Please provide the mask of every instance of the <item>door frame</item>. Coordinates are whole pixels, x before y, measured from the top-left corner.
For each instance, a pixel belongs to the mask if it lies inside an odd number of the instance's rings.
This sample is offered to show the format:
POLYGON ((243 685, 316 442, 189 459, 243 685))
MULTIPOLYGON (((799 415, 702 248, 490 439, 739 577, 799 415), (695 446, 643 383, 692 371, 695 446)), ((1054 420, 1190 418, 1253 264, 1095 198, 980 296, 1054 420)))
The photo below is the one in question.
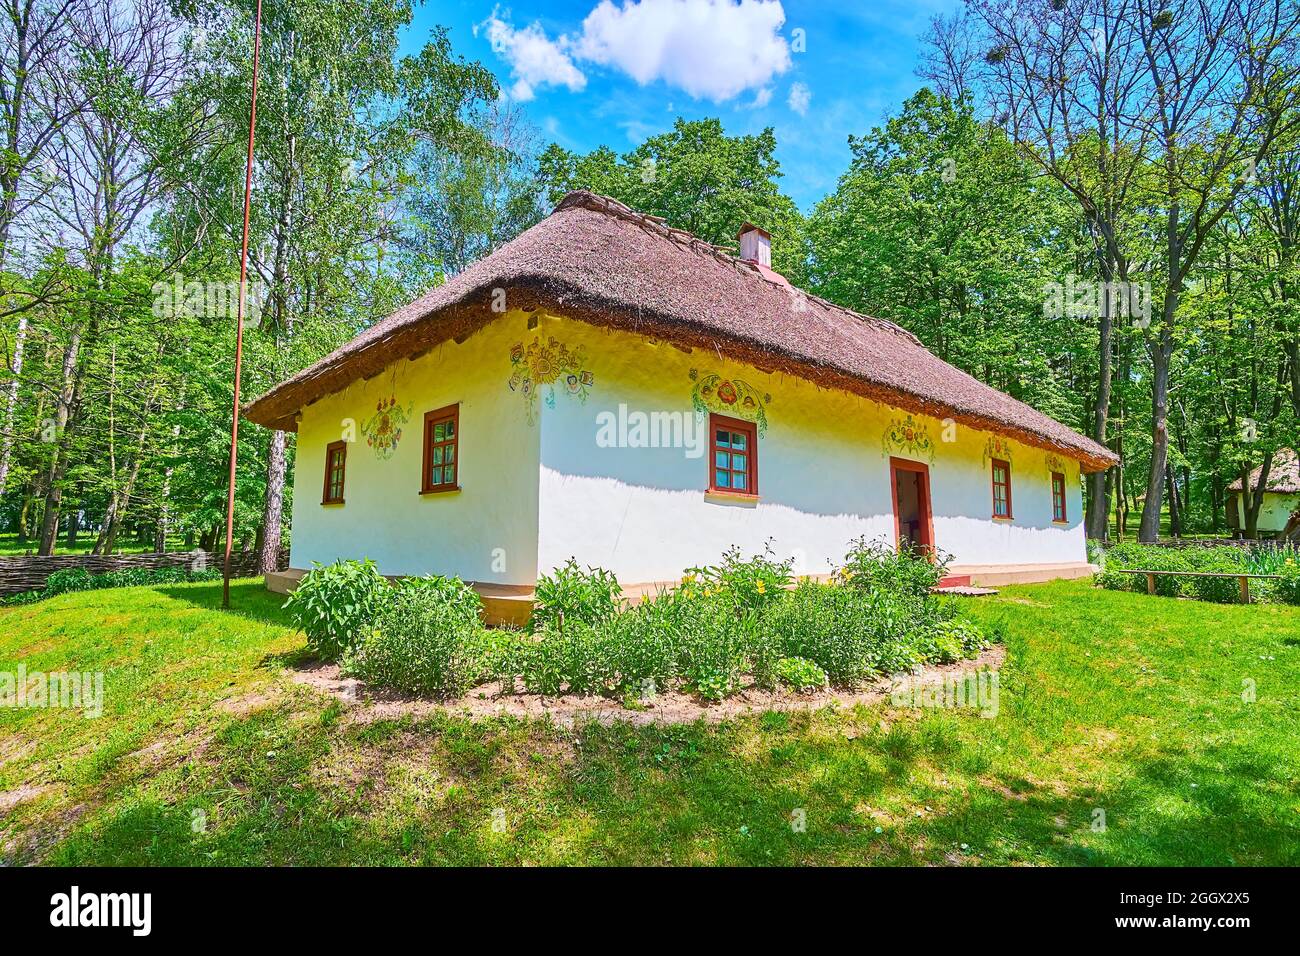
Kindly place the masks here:
POLYGON ((890 461, 889 478, 894 524, 896 550, 901 549, 901 525, 899 511, 898 486, 897 481, 899 472, 910 472, 918 475, 918 494, 924 498, 920 531, 922 540, 921 545, 932 558, 936 552, 933 525, 933 510, 929 466, 923 463, 891 456, 890 461))

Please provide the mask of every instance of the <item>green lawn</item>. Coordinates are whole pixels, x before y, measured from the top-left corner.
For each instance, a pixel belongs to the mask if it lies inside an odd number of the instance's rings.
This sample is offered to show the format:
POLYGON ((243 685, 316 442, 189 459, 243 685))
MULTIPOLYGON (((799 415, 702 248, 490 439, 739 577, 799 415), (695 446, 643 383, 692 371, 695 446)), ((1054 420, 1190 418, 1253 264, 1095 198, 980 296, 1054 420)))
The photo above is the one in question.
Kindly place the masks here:
MULTIPOLYGON (((0 533, 0 556, 17 556, 36 555, 40 541, 31 538, 20 541, 16 533, 0 533)), ((96 541, 96 532, 88 531, 80 534, 72 548, 67 547, 66 536, 61 535, 56 544, 55 556, 74 555, 89 555, 93 549, 96 541)), ((134 540, 119 540, 114 554, 129 554, 153 552, 153 544, 144 545, 134 540)), ((168 550, 191 550, 186 548, 182 538, 171 538, 168 543, 168 550)))
POLYGON ((1300 864, 1300 608, 1212 605, 1095 590, 1080 582, 1007 588, 997 597, 963 605, 976 617, 1003 620, 1009 653, 1000 677, 1000 716, 988 721, 968 712, 873 707, 850 712, 756 716, 724 724, 640 729, 622 725, 565 730, 547 724, 438 717, 355 724, 345 707, 287 677, 304 644, 287 627, 277 599, 247 580, 235 586, 236 614, 217 611, 220 585, 197 584, 66 595, 34 606, 0 610, 0 670, 104 670, 107 704, 98 720, 65 711, 0 709, 0 847, 7 861, 70 864, 634 863, 818 864, 1300 864), (1256 702, 1242 700, 1246 680, 1255 682, 1256 702), (806 831, 790 826, 796 810, 803 811, 806 831))

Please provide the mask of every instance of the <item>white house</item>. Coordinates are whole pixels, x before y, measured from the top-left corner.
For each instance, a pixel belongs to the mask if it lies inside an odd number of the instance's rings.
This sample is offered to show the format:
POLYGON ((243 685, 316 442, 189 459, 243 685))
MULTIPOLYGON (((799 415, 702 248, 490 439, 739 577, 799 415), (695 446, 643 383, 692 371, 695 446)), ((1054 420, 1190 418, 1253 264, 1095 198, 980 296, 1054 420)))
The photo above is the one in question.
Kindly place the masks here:
MULTIPOLYGON (((1266 488, 1262 497, 1257 520, 1257 533, 1263 537, 1286 537, 1290 534, 1300 534, 1300 457, 1295 449, 1281 449, 1274 457, 1270 469, 1266 488)), ((1226 487, 1227 515, 1229 526, 1235 529, 1244 529, 1246 525, 1245 504, 1240 478, 1226 487)), ((1262 465, 1248 475, 1251 490, 1258 489, 1262 465)))
POLYGON ((1088 575, 1080 475, 1115 463, 1110 450, 936 358, 904 329, 801 293, 771 269, 768 234, 747 224, 739 236, 742 259, 605 197, 577 191, 564 198, 552 215, 476 265, 248 405, 245 415, 259 425, 298 432, 289 573, 268 580, 274 589, 288 589, 311 563, 369 556, 386 575, 455 574, 475 584, 498 619, 525 616, 536 578, 569 559, 612 570, 630 593, 677 580, 691 566, 714 562, 727 546, 794 557, 797 574, 825 575, 859 536, 950 553, 953 580, 993 583, 1088 575))

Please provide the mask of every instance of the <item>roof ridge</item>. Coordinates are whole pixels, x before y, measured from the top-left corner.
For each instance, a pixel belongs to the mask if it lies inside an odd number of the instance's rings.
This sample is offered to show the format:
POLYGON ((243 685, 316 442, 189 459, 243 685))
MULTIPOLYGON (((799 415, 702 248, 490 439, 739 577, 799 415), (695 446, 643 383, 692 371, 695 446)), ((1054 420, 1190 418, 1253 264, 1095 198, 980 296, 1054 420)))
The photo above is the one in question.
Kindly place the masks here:
MULTIPOLYGON (((743 274, 756 276, 763 281, 776 286, 755 264, 732 254, 727 248, 713 244, 684 229, 668 225, 665 218, 641 212, 633 209, 615 198, 583 189, 568 192, 555 207, 551 215, 573 208, 585 208, 635 224, 693 252, 700 247, 720 262, 731 266, 743 274)), ((884 330, 900 336, 913 344, 925 347, 914 334, 892 321, 866 315, 789 284, 789 291, 814 302, 827 310, 842 313, 857 320, 875 325, 884 330)))

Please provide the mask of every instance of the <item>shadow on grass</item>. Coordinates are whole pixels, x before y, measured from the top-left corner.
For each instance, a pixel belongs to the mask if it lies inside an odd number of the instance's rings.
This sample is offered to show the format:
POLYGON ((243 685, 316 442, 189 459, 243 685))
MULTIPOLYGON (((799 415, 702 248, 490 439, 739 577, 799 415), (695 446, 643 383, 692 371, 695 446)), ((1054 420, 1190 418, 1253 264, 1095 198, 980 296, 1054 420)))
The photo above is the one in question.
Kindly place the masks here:
POLYGON ((207 582, 195 584, 157 586, 156 590, 167 597, 209 610, 232 614, 269 624, 291 627, 292 623, 287 612, 283 610, 284 596, 267 591, 259 577, 232 580, 230 592, 230 609, 222 609, 223 586, 221 581, 207 582))
POLYGON ((1274 807, 1251 791, 1270 771, 1254 751, 1228 747, 1193 756, 1172 754, 1133 765, 1122 786, 1111 791, 1058 793, 1011 775, 987 774, 972 788, 944 789, 922 783, 924 765, 946 776, 970 755, 962 744, 921 726, 855 739, 826 733, 805 715, 719 726, 640 727, 591 725, 572 732, 521 721, 470 722, 449 717, 346 726, 324 716, 303 722, 301 711, 279 707, 233 723, 214 742, 201 788, 170 800, 138 794, 113 815, 83 825, 58 847, 51 862, 133 865, 434 864, 472 865, 534 863, 774 865, 822 864, 1296 865, 1300 836, 1281 802, 1274 807), (1098 808, 1105 811, 1106 830, 1094 831, 1098 808))

